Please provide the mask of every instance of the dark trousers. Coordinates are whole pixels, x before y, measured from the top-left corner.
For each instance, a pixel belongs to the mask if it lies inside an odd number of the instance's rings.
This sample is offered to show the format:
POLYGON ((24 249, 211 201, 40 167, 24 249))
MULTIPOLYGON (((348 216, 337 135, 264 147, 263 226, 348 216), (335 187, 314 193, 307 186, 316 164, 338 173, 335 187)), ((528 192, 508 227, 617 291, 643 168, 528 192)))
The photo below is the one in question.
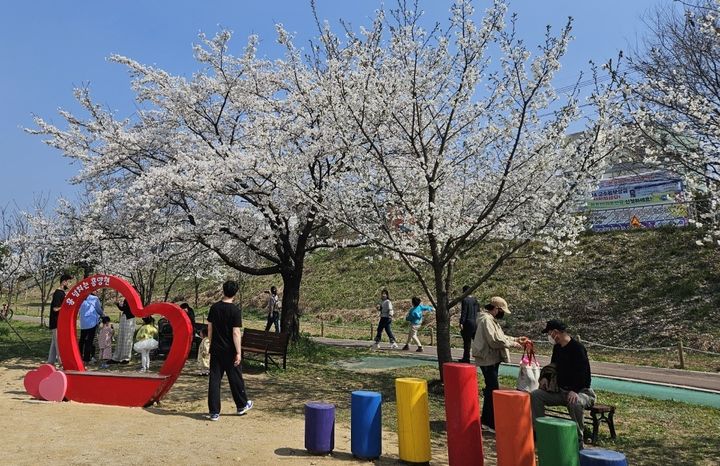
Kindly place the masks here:
POLYGON ((377 333, 375 338, 375 342, 380 342, 383 330, 386 332, 391 343, 395 343, 396 341, 391 328, 392 319, 388 317, 381 317, 377 329, 377 333))
POLYGON ((248 402, 242 374, 241 365, 234 366, 234 354, 226 355, 216 355, 212 354, 210 358, 208 398, 208 406, 210 414, 219 414, 221 409, 220 386, 223 374, 227 374, 229 384, 234 401, 238 410, 242 409, 248 402))
POLYGON ((84 362, 90 362, 95 353, 94 340, 95 335, 96 331, 96 327, 88 329, 81 329, 79 342, 79 348, 82 358, 84 362))
POLYGON ((463 339, 463 354, 462 361, 466 362, 470 362, 472 339, 473 341, 476 331, 476 326, 475 322, 468 322, 463 324, 463 328, 461 331, 461 335, 463 339))
POLYGON ((483 404, 481 416, 481 423, 495 429, 494 412, 492 392, 499 388, 498 373, 500 363, 488 366, 479 366, 483 375, 485 383, 485 387, 483 390, 483 404))
POLYGON ((274 313, 268 315, 267 320, 265 331, 268 332, 274 323, 276 333, 280 333, 279 318, 279 312, 272 312, 274 313))

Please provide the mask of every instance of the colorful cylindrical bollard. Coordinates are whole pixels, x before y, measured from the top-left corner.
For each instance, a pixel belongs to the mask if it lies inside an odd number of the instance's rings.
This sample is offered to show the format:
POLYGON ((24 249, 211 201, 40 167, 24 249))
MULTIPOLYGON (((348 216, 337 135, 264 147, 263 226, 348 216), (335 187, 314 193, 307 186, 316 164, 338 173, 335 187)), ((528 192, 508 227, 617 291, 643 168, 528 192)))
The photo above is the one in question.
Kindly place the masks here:
POLYGON ((399 452, 400 460, 415 463, 428 463, 431 459, 429 416, 429 412, 427 388, 427 381, 419 378, 399 378, 395 379, 396 394, 399 452))
POLYGON ((475 365, 457 363, 444 363, 443 368, 443 376, 445 391, 446 426, 449 464, 453 466, 483 466, 484 463, 478 394, 477 370, 475 365))
POLYGON ((579 456, 579 460, 580 466, 629 466, 626 457, 621 453, 615 451, 602 449, 590 449, 580 451, 579 456))
POLYGON ((538 459, 541 466, 547 465, 560 466, 579 466, 579 447, 577 429, 577 425, 572 421, 550 417, 538 417, 535 422, 535 427, 538 459))
POLYGON ((376 459, 381 455, 382 445, 382 412, 381 408, 382 398, 380 393, 369 391, 353 391, 351 395, 351 451, 354 456, 364 459, 376 459))
POLYGON ((335 405, 331 404, 319 402, 309 402, 305 404, 305 447, 311 454, 326 454, 332 452, 334 448, 335 405))
POLYGON ((530 397, 527 392, 515 390, 494 390, 493 395, 493 402, 495 419, 497 462, 498 466, 535 466, 535 443, 533 439, 533 433, 530 397))

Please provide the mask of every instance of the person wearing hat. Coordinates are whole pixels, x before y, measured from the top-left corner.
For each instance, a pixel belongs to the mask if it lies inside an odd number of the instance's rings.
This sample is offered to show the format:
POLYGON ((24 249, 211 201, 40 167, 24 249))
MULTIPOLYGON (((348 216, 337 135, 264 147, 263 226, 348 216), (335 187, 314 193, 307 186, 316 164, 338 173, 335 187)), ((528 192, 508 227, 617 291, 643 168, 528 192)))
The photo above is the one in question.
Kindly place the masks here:
POLYGON ((492 392, 499 388, 498 374, 500 362, 509 362, 509 348, 514 347, 519 348, 527 341, 527 337, 513 337, 505 335, 498 322, 506 315, 511 314, 507 302, 501 297, 492 297, 477 318, 476 330, 472 346, 472 354, 475 360, 475 364, 481 369, 485 382, 485 387, 483 391, 483 406, 481 416, 482 428, 494 432, 495 425, 492 392))
POLYGON ((554 319, 547 322, 543 331, 553 345, 551 363, 555 365, 557 382, 557 391, 550 391, 550 381, 545 378, 540 379, 538 389, 530 393, 533 421, 538 417, 545 416, 545 406, 566 406, 570 416, 576 423, 578 427, 578 438, 581 445, 583 437, 583 418, 584 410, 593 406, 597 397, 591 388, 591 376, 590 365, 586 349, 583 345, 568 334, 566 324, 559 320, 554 319))

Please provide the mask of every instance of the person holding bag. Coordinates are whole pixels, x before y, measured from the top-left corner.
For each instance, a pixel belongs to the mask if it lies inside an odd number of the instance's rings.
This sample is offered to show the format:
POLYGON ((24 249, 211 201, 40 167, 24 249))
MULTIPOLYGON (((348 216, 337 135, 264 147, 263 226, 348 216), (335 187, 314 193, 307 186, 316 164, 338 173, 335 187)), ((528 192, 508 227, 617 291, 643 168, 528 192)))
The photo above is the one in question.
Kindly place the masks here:
POLYGON ((477 320, 477 328, 472 346, 472 352, 476 365, 481 369, 485 382, 485 387, 483 391, 483 404, 481 419, 483 429, 494 433, 494 412, 492 392, 499 388, 498 374, 500 363, 510 361, 508 349, 512 347, 520 348, 522 344, 528 341, 528 337, 513 337, 505 335, 498 321, 511 313, 507 303, 502 297, 491 297, 489 304, 485 304, 485 310, 479 313, 477 320))

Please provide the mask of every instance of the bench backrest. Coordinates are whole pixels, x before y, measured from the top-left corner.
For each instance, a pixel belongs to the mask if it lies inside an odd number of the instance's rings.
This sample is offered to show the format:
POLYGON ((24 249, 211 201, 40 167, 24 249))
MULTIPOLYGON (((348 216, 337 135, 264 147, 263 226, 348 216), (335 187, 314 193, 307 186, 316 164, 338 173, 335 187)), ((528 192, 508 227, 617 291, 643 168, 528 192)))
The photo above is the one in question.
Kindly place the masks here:
POLYGON ((289 340, 289 333, 283 333, 267 332, 260 330, 248 329, 244 329, 242 341, 243 346, 258 347, 267 348, 268 351, 285 354, 286 353, 289 340))

